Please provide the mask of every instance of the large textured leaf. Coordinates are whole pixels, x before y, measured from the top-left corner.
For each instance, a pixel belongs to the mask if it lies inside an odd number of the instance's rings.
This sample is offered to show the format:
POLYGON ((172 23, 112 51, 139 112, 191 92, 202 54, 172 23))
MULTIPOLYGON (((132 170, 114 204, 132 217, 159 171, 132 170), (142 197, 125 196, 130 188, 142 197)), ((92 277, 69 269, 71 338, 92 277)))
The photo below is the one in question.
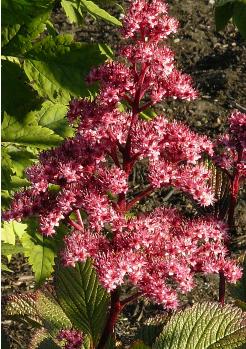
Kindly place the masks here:
POLYGON ((36 305, 36 294, 32 292, 29 293, 16 295, 12 295, 8 297, 6 306, 4 310, 5 316, 6 316, 10 318, 29 323, 39 328, 42 324, 42 322, 37 312, 36 305))
POLYGON ((154 343, 156 339, 160 334, 162 330, 163 326, 164 325, 144 325, 143 327, 142 325, 136 336, 136 338, 140 340, 145 344, 150 346, 154 343))
POLYGON ((67 316, 69 317, 73 324, 84 332, 92 336, 95 343, 98 338, 98 336, 104 325, 107 314, 108 298, 106 291, 101 286, 98 281, 96 273, 92 267, 91 263, 88 259, 85 263, 78 263, 75 268, 65 268, 59 265, 56 274, 55 287, 58 300, 67 316))
POLYGON ((99 50, 98 45, 82 43, 75 43, 70 35, 60 35, 54 38, 47 37, 34 45, 33 49, 28 52, 25 56, 24 69, 33 87, 39 94, 42 97, 48 98, 52 101, 57 101, 57 99, 66 104, 70 100, 70 95, 75 96, 84 96, 90 94, 84 80, 91 67, 97 65, 103 61, 104 59, 99 50))
POLYGON ((213 349, 217 348, 230 349, 237 348, 246 342, 246 316, 239 308, 228 305, 221 307, 221 305, 217 303, 202 303, 194 306, 173 316, 154 345, 154 349, 213 349))
POLYGON ((161 314, 151 318, 147 319, 137 332, 136 336, 135 337, 136 339, 142 341, 145 345, 152 346, 156 339, 160 334, 164 326, 167 322, 169 318, 167 314, 165 315, 161 314))
POLYGON ((50 276, 53 271, 54 262, 55 254, 49 243, 48 238, 41 236, 43 235, 37 234, 29 235, 28 233, 24 233, 21 239, 22 244, 25 250, 24 251, 25 256, 28 257, 29 262, 35 275, 35 279, 38 285, 42 283, 50 276))
POLYGON ((43 329, 38 329, 34 334, 31 339, 31 341, 28 346, 28 349, 57 349, 62 348, 56 344, 52 339, 50 335, 47 330, 43 329))
POLYGON ((62 309, 56 301, 53 296, 47 292, 38 292, 37 294, 36 305, 37 312, 40 317, 42 321, 43 326, 47 329, 50 334, 56 336, 57 332, 61 329, 64 328, 71 328, 72 326, 71 322, 65 314, 62 309))
POLYGON ((15 295, 8 297, 7 304, 5 308, 5 315, 9 318, 15 319, 21 321, 28 322, 37 327, 41 327, 46 330, 39 332, 41 339, 49 338, 48 334, 55 338, 58 332, 62 329, 71 328, 72 324, 63 311, 50 292, 46 290, 31 293, 15 295))
POLYGON ((16 120, 16 119, 6 114, 5 113, 4 118, 2 125, 2 140, 3 144, 8 144, 12 143, 15 145, 23 146, 24 145, 29 146, 34 146, 40 148, 47 148, 58 145, 62 140, 60 136, 55 134, 52 130, 41 126, 29 125, 24 125, 16 120))

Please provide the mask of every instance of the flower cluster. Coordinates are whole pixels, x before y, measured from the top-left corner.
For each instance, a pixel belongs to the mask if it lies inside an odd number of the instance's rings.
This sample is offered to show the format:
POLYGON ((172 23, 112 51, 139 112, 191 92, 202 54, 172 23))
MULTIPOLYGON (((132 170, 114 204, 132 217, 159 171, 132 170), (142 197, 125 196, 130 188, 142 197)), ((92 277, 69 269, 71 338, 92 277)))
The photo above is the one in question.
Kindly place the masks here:
POLYGON ((63 348, 66 349, 81 349, 83 341, 83 336, 81 332, 77 330, 71 329, 63 329, 61 330, 60 330, 57 336, 57 338, 60 342, 61 341, 65 342, 63 348))
POLYGON ((77 261, 83 262, 90 256, 93 260, 101 283, 109 292, 121 285, 127 280, 138 287, 141 292, 155 301, 163 304, 167 308, 177 307, 177 292, 189 292, 194 284, 193 277, 196 272, 217 273, 224 271, 226 278, 231 282, 237 281, 241 276, 241 272, 234 262, 227 259, 227 250, 224 245, 224 241, 227 237, 227 228, 222 222, 211 219, 204 220, 200 218, 192 220, 187 220, 174 209, 158 208, 149 214, 122 221, 122 225, 118 225, 111 239, 107 239, 105 234, 95 234, 93 230, 74 231, 66 237, 65 242, 66 247, 62 257, 65 265, 74 266, 77 261))
POLYGON ((131 5, 128 14, 124 17, 122 33, 128 43, 119 49, 117 59, 92 70, 87 79, 89 83, 99 81, 99 93, 93 101, 86 98, 71 101, 68 113, 68 121, 76 127, 75 137, 65 140, 58 148, 40 153, 39 163, 27 169, 27 176, 31 184, 30 188, 16 194, 9 210, 2 215, 5 220, 20 220, 30 216, 39 217, 40 230, 43 234, 49 236, 56 233, 56 228, 63 219, 74 228, 73 232, 65 238, 65 250, 63 257, 65 264, 72 265, 77 261, 83 261, 88 257, 92 257, 102 283, 109 291, 122 284, 126 277, 140 288, 144 294, 169 307, 177 305, 177 297, 173 284, 180 292, 187 292, 192 286, 194 273, 198 271, 209 272, 223 271, 229 280, 234 281, 240 276, 240 272, 235 265, 226 258, 226 250, 221 243, 225 236, 224 229, 219 222, 195 220, 187 221, 172 210, 157 210, 152 214, 126 221, 125 215, 137 201, 158 188, 165 186, 174 186, 186 193, 202 205, 207 206, 213 204, 213 196, 207 184, 209 173, 202 165, 197 163, 204 153, 213 154, 212 142, 206 137, 196 134, 185 125, 177 122, 171 122, 162 114, 148 122, 140 118, 143 111, 165 98, 178 98, 189 100, 196 98, 197 93, 192 86, 191 78, 176 69, 173 52, 160 41, 177 30, 178 22, 167 15, 167 5, 160 0, 135 0, 131 5), (135 164, 143 159, 148 159, 148 183, 145 190, 131 199, 134 193, 129 194, 129 177, 135 164), (77 213, 77 221, 71 220, 71 213, 77 213), (81 210, 86 218, 82 221, 80 214, 81 210))
POLYGON ((216 144, 216 153, 214 157, 217 164, 222 168, 227 171, 228 174, 234 176, 235 171, 239 172, 240 177, 246 177, 246 167, 245 163, 246 159, 246 114, 240 112, 235 110, 229 118, 229 133, 219 137, 216 144))

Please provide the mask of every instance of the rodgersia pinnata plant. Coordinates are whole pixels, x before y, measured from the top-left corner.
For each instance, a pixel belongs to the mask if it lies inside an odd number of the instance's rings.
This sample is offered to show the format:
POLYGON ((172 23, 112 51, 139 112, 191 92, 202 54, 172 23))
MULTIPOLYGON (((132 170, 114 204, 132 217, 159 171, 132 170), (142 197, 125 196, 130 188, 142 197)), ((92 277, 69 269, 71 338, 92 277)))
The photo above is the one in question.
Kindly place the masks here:
MULTIPOLYGON (((245 127, 245 115, 235 112, 230 119, 231 136, 225 136, 219 140, 214 154, 214 143, 205 136, 197 134, 180 122, 170 121, 163 115, 159 115, 149 121, 142 119, 142 113, 167 98, 177 98, 189 101, 195 99, 198 95, 189 76, 179 71, 175 66, 174 53, 162 42, 171 34, 177 32, 178 21, 169 16, 167 4, 160 0, 133 0, 123 20, 122 36, 125 40, 117 53, 116 59, 92 70, 87 79, 88 84, 98 82, 100 90, 94 99, 73 99, 69 105, 68 120, 76 130, 75 137, 65 140, 60 147, 40 153, 39 163, 27 169, 26 173, 31 185, 27 190, 17 193, 12 202, 10 210, 4 212, 4 220, 22 220, 33 216, 38 218, 41 233, 52 237, 61 222, 66 223, 68 228, 61 257, 63 265, 75 267, 77 262, 84 262, 90 257, 95 268, 101 284, 111 296, 111 305, 105 327, 97 343, 97 348, 103 348, 111 334, 119 314, 125 304, 140 296, 145 296, 169 309, 177 308, 178 304, 178 293, 188 293, 194 286, 194 274, 199 273, 220 273, 230 282, 235 283, 242 275, 241 270, 229 256, 226 242, 229 237, 227 224, 212 215, 188 219, 175 208, 160 207, 140 215, 129 214, 138 202, 160 188, 173 187, 183 192, 202 206, 212 206, 215 200, 212 190, 208 184, 210 173, 201 160, 204 155, 214 158, 218 164, 229 172, 233 182, 233 193, 238 190, 242 159, 245 136, 241 130, 245 127), (132 191, 129 179, 135 165, 143 160, 148 162, 146 187, 138 194, 132 191), (137 292, 121 301, 120 288, 126 281, 137 288, 137 292), (220 146, 226 146, 226 151, 219 152, 220 146), (240 138, 237 144, 233 143, 235 136, 240 138), (50 190, 55 185, 57 190, 50 190)), ((69 333, 61 332, 60 337, 69 341, 69 333)))

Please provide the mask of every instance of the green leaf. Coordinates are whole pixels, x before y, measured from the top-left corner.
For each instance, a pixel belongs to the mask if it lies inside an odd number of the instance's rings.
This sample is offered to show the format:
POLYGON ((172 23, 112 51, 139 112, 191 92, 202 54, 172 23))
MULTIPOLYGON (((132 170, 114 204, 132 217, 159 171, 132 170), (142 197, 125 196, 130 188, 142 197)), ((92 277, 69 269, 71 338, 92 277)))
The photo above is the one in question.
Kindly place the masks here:
POLYGON ((163 328, 163 325, 143 325, 139 330, 136 336, 136 338, 140 340, 145 344, 150 346, 154 343, 156 339, 160 334, 163 328))
POLYGON ((108 12, 101 8, 94 2, 86 0, 61 0, 61 4, 65 12, 71 23, 76 23, 74 24, 81 25, 83 22, 83 12, 87 12, 93 16, 94 16, 115 25, 120 26, 122 25, 120 21, 116 18, 108 13, 108 12))
POLYGON ((219 6, 215 8, 215 18, 216 30, 219 31, 224 29, 226 25, 229 21, 233 14, 233 3, 229 2, 228 2, 223 5, 224 6, 219 6))
POLYGON ((245 0, 243 1, 238 1, 234 4, 233 13, 233 21, 238 28, 239 31, 245 40, 246 38, 246 2, 245 0))
POLYGON ((63 104, 67 104, 70 99, 70 95, 75 96, 88 96, 89 92, 88 88, 84 81, 91 67, 100 64, 104 59, 99 50, 98 45, 83 43, 75 43, 70 35, 60 35, 54 38, 49 36, 34 45, 32 50, 25 54, 24 70, 28 77, 32 86, 38 93, 42 97, 47 98, 54 102, 58 100, 63 104))
POLYGON ((243 302, 246 303, 246 257, 244 257, 243 270, 243 274, 242 278, 238 281, 236 285, 230 285, 230 292, 231 294, 235 299, 243 302))
POLYGON ((29 82, 26 76, 21 68, 19 64, 10 61, 4 60, 2 63, 2 86, 5 86, 2 90, 2 110, 6 112, 7 114, 15 116, 19 121, 23 121, 23 116, 32 109, 36 108, 40 105, 40 101, 37 97, 35 91, 29 86, 29 82), (12 102, 14 98, 14 103, 12 102))
POLYGON ((24 249, 21 245, 13 245, 6 243, 2 243, 1 248, 1 253, 6 256, 16 254, 21 253, 25 250, 24 249))
POLYGON ((11 180, 9 184, 8 185, 4 184, 2 187, 3 190, 7 189, 8 190, 20 190, 21 188, 29 186, 31 184, 25 179, 21 178, 17 176, 11 176, 11 180))
POLYGON ((35 1, 29 0, 3 0, 1 4, 2 10, 2 55, 11 56, 19 55, 32 47, 32 40, 36 39, 40 33, 44 31, 46 26, 45 24, 49 17, 52 7, 54 6, 55 0, 48 1, 44 0, 35 1))
POLYGON ((36 305, 36 294, 33 292, 28 292, 30 293, 26 293, 14 295, 9 296, 4 311, 6 317, 14 319, 28 323, 36 327, 40 327, 42 324, 42 322, 37 312, 36 305))
POLYGON ((10 345, 8 340, 8 336, 7 335, 3 329, 1 329, 1 347, 4 349, 10 349, 10 345))
POLYGON ((1 170, 1 180, 2 190, 4 189, 8 189, 9 186, 11 182, 11 177, 13 174, 13 169, 12 171, 13 164, 11 159, 8 153, 6 148, 2 147, 2 151, 1 153, 2 157, 1 170))
POLYGON ((28 0, 2 0, 1 4, 2 18, 2 25, 4 26, 10 24, 12 25, 18 23, 18 24, 27 23, 35 17, 38 17, 51 10, 55 2, 54 0, 40 0, 36 1, 28 0))
POLYGON ((30 113, 34 113, 36 121, 37 121, 38 125, 49 128, 62 137, 69 137, 73 136, 74 132, 72 128, 70 127, 69 127, 66 116, 68 108, 67 106, 58 102, 54 103, 50 101, 47 101, 42 104, 42 106, 41 110, 32 112, 30 113))
POLYGON ((112 49, 109 45, 101 43, 97 44, 99 45, 99 49, 102 55, 104 55, 108 58, 106 59, 112 59, 110 60, 114 59, 114 53, 112 49))
POLYGON ((153 348, 158 349, 217 349, 215 348, 232 349, 238 347, 246 342, 246 315, 239 308, 228 305, 221 307, 221 305, 217 303, 203 303, 201 304, 197 304, 191 308, 185 310, 174 315, 164 329, 160 336, 157 340, 153 348))
POLYGON ((4 222, 3 225, 1 233, 1 240, 5 242, 6 243, 10 244, 15 245, 15 237, 14 222, 4 222))
POLYGON ((64 311, 74 325, 87 334, 92 336, 94 343, 95 344, 103 328, 107 314, 108 302, 108 297, 107 293, 98 282, 97 276, 95 271, 92 267, 90 260, 88 260, 84 263, 77 263, 76 268, 65 268, 60 265, 58 265, 55 282, 56 292, 58 300, 64 311))
POLYGON ((28 257, 29 263, 32 267, 32 269, 35 275, 35 280, 39 286, 41 284, 49 277, 50 277, 53 271, 54 262, 55 254, 49 243, 49 239, 37 233, 32 235, 25 233, 21 239, 22 244, 25 250, 24 251, 25 256, 28 257))
POLYGON ((17 34, 21 26, 20 24, 15 24, 10 26, 10 25, 3 27, 2 26, 1 35, 1 42, 2 48, 10 42, 12 38, 14 38, 17 34))
POLYGON ((2 55, 7 56, 16 56, 21 58, 24 53, 32 48, 32 44, 33 40, 37 38, 39 34, 41 34, 46 28, 46 22, 50 15, 49 11, 45 14, 30 20, 30 22, 21 25, 17 24, 11 26, 7 26, 2 29, 2 55))
POLYGON ((65 328, 71 328, 72 324, 60 306, 51 294, 47 292, 41 292, 37 292, 36 308, 39 315, 42 321, 43 326, 47 329, 50 334, 55 336, 60 329, 65 328))
MULTIPOLYGON (((17 147, 11 146, 11 147, 8 152, 8 154, 11 158, 11 164, 12 162, 11 168, 16 175, 16 180, 16 184, 18 184, 18 177, 23 177, 19 180, 25 180, 22 178, 25 177, 25 172, 26 168, 34 164, 35 161, 37 157, 35 153, 30 149, 24 148, 26 149, 21 149, 17 147)), ((12 177, 12 182, 13 182, 15 178, 12 177)), ((23 185, 28 185, 26 184, 23 181, 23 185)))
POLYGON ((149 121, 153 120, 157 115, 153 108, 149 108, 147 109, 143 112, 140 113, 140 118, 144 120, 149 121))
POLYGON ((217 7, 222 6, 223 6, 228 3, 232 3, 238 0, 216 0, 215 2, 215 6, 219 6, 217 7))
POLYGON ((13 271, 7 267, 8 266, 3 263, 1 263, 1 270, 4 271, 13 273, 13 271))
POLYGON ((70 22, 75 24, 80 25, 83 23, 83 16, 82 9, 79 3, 80 3, 80 0, 62 0, 61 3, 62 6, 70 22))
POLYGON ((133 345, 129 348, 132 349, 149 349, 152 347, 147 346, 144 342, 140 341, 137 341, 133 343, 133 345))
POLYGON ((46 28, 49 34, 54 37, 58 35, 58 33, 54 26, 52 22, 48 19, 46 22, 46 28))
POLYGON ((52 339, 50 335, 47 330, 43 329, 38 329, 34 334, 31 339, 31 341, 28 347, 28 349, 60 349, 61 347, 56 344, 52 339))
POLYGON ((53 340, 54 339, 49 338, 45 338, 47 339, 44 339, 42 343, 38 346, 38 349, 62 349, 62 347, 56 344, 53 340))
POLYGON ((28 125, 24 125, 20 123, 13 117, 6 114, 5 113, 4 118, 2 125, 2 142, 7 144, 11 143, 17 145, 23 146, 24 145, 28 146, 32 146, 40 148, 48 148, 52 146, 57 146, 62 140, 62 138, 54 133, 53 131, 47 128, 40 126, 28 125))
POLYGON ((98 5, 91 1, 85 0, 79 0, 79 1, 89 13, 106 21, 110 23, 118 26, 122 26, 121 22, 113 16, 111 15, 106 11, 98 6, 98 5))

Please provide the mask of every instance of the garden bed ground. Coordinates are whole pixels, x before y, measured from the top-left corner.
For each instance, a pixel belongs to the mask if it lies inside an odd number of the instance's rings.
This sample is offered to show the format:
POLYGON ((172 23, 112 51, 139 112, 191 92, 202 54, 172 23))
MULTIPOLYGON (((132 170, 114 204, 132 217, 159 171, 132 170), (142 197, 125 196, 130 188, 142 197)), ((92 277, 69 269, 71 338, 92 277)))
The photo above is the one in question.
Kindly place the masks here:
MULTIPOLYGON (((237 107, 246 108, 246 47, 240 35, 231 24, 227 28, 224 32, 217 33, 215 30, 212 3, 207 0, 186 0, 182 1, 176 0, 169 1, 171 13, 180 20, 180 29, 177 35, 169 40, 169 44, 175 50, 178 64, 185 72, 191 74, 200 93, 200 98, 192 103, 173 101, 165 102, 158 107, 160 111, 172 118, 184 121, 197 131, 213 137, 224 130, 226 119, 231 109, 237 107)), ((88 17, 83 28, 76 28, 67 23, 64 14, 58 8, 54 15, 54 21, 59 32, 73 32, 78 40, 94 42, 105 42, 116 48, 119 38, 115 28, 112 32, 112 27, 102 22, 95 21, 88 17)), ((34 282, 27 261, 22 257, 12 259, 10 268, 15 272, 11 274, 2 272, 2 291, 4 295, 26 291, 34 288, 34 282)), ((127 345, 138 327, 138 324, 148 317, 153 315, 161 308, 149 305, 141 299, 137 304, 130 305, 121 318, 117 327, 119 338, 127 345)), ((203 277, 199 279, 197 288, 187 297, 182 300, 183 304, 190 304, 197 300, 215 300, 217 295, 217 281, 215 277, 207 278, 203 277)), ((3 328, 10 337, 11 349, 25 349, 30 339, 30 330, 23 325, 17 324, 3 319, 3 328)), ((237 231, 236 242, 239 251, 243 249, 246 238, 245 224, 246 220, 245 202, 242 194, 237 210, 237 231)), ((155 195, 144 204, 146 209, 157 205, 162 202, 164 193, 160 193, 155 195)), ((168 203, 177 203, 189 211, 190 203, 173 195, 168 203)))

